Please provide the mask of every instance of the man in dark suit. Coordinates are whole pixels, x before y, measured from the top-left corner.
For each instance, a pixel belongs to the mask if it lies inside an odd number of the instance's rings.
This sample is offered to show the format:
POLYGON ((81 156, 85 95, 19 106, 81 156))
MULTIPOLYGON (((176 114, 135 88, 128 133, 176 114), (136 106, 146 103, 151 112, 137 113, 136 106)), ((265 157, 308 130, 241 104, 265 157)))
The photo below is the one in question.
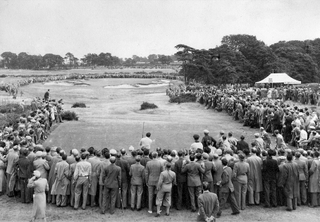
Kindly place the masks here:
POLYGON ((262 172, 262 176, 264 181, 265 203, 265 207, 268 208, 272 206, 275 207, 277 206, 276 188, 277 184, 277 174, 279 173, 279 169, 277 161, 271 157, 273 156, 275 151, 273 150, 268 150, 268 157, 263 162, 262 172), (270 203, 270 199, 271 197, 271 201, 270 203))
POLYGON ((214 191, 212 191, 218 195, 219 198, 219 193, 221 180, 221 176, 223 171, 223 166, 221 160, 219 158, 218 154, 213 154, 213 162, 215 166, 215 171, 213 175, 213 177, 214 191))
MULTIPOLYGON (((195 157, 196 156, 192 155, 190 157, 190 162, 185 161, 182 167, 182 173, 187 172, 187 182, 190 199, 192 212, 196 212, 196 201, 198 202, 198 198, 201 191, 201 181, 200 177, 205 171, 204 166, 201 166, 199 163, 195 162, 194 163, 195 157)), ((199 205, 197 202, 197 206, 199 206, 199 205)))
MULTIPOLYGON (((130 168, 129 164, 126 160, 121 158, 121 154, 119 153, 118 152, 116 162, 115 164, 121 168, 121 181, 122 201, 122 205, 123 209, 126 209, 127 207, 127 199, 128 183, 129 182, 128 180, 130 168)), ((120 201, 117 201, 117 207, 120 208, 120 201)))
POLYGON ((213 192, 213 178, 212 174, 215 170, 215 166, 212 161, 209 161, 209 155, 207 153, 203 153, 202 155, 203 157, 203 161, 205 169, 205 173, 203 175, 203 182, 208 182, 209 190, 211 192, 213 192))
POLYGON ((21 154, 19 159, 17 163, 17 172, 19 180, 19 182, 21 190, 21 202, 24 203, 30 203, 30 190, 28 187, 27 189, 28 179, 31 178, 31 174, 32 176, 31 161, 27 158, 28 152, 28 150, 26 149, 21 149, 21 154))
POLYGON ((179 159, 175 162, 174 167, 174 172, 176 173, 177 187, 177 210, 181 210, 182 208, 182 203, 185 203, 187 207, 186 200, 187 198, 183 201, 183 197, 188 197, 186 196, 188 195, 183 195, 183 193, 186 194, 187 192, 187 174, 182 172, 182 167, 185 153, 184 152, 180 150, 178 153, 178 155, 179 159))
MULTIPOLYGON (((144 182, 143 187, 143 191, 142 196, 141 207, 143 208, 148 205, 148 188, 146 184, 144 182)), ((146 167, 147 163, 151 160, 149 157, 149 150, 147 149, 146 148, 143 152, 143 157, 142 157, 140 162, 142 166, 146 167)))
POLYGON ((298 165, 294 162, 292 161, 293 157, 292 154, 288 154, 287 157, 287 162, 284 166, 283 169, 284 171, 281 179, 281 183, 280 183, 284 188, 284 192, 286 196, 287 202, 287 209, 285 210, 289 211, 296 210, 297 204, 297 199, 299 191, 299 174, 298 165))
POLYGON ((152 156, 153 159, 147 163, 145 171, 145 175, 146 183, 148 187, 148 203, 149 207, 148 209, 148 213, 152 214, 153 202, 153 200, 156 189, 157 184, 161 173, 163 168, 161 162, 157 159, 158 153, 153 151, 152 156))
POLYGON ((219 203, 217 195, 213 193, 209 192, 208 183, 206 182, 203 183, 203 187, 204 191, 203 194, 199 195, 198 199, 199 207, 199 211, 197 221, 214 221, 215 218, 219 210, 219 203))
POLYGON ((306 183, 308 176, 308 169, 306 161, 305 161, 300 158, 301 154, 300 152, 296 152, 295 155, 295 162, 297 163, 299 171, 299 192, 300 190, 298 197, 298 206, 307 204, 307 196, 306 183))
POLYGON ((118 190, 121 185, 121 169, 119 166, 115 165, 116 159, 113 155, 111 158, 110 156, 110 165, 103 169, 101 177, 102 177, 102 181, 104 182, 103 199, 103 203, 101 209, 101 214, 105 214, 107 203, 111 203, 110 208, 110 214, 113 214, 115 212, 115 208, 117 193, 118 190))
POLYGON ((249 150, 249 145, 245 140, 244 142, 245 137, 243 135, 240 137, 240 141, 237 142, 237 150, 243 151, 245 150, 249 150))
POLYGON ((238 204, 237 203, 234 192, 234 188, 231 180, 232 178, 232 170, 228 165, 228 160, 225 158, 222 159, 223 168, 223 172, 221 176, 221 185, 219 198, 220 206, 219 211, 217 215, 219 218, 221 215, 221 209, 225 207, 225 205, 229 200, 231 207, 232 211, 232 215, 235 215, 240 213, 238 204))

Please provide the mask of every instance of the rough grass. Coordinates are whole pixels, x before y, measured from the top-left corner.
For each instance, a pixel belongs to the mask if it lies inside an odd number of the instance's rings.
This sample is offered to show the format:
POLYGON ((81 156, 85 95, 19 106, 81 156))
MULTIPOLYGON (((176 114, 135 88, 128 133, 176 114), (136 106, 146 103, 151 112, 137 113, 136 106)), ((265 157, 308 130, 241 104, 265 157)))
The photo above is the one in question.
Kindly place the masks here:
POLYGON ((145 102, 144 101, 141 105, 141 106, 140 110, 153 109, 158 108, 158 106, 153 103, 145 102))

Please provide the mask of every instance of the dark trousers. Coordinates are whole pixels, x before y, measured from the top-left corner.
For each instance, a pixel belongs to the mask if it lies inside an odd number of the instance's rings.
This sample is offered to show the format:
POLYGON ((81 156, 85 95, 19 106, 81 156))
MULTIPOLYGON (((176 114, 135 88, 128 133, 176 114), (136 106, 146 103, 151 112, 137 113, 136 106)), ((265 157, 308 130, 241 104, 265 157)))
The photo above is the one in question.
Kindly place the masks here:
POLYGON ((198 186, 194 187, 188 186, 189 196, 190 196, 191 208, 192 210, 196 210, 199 205, 198 202, 198 198, 200 194, 201 190, 201 186, 198 186))
POLYGON ((127 195, 128 187, 128 183, 122 183, 121 186, 121 194, 118 195, 117 196, 117 203, 116 201, 117 208, 127 208, 127 195), (120 195, 121 195, 122 199, 122 205, 121 207, 120 195))
POLYGON ((220 207, 218 213, 219 217, 221 214, 221 210, 225 208, 226 203, 229 202, 233 213, 237 213, 240 212, 239 209, 239 207, 236 200, 234 192, 231 192, 230 188, 229 191, 230 192, 220 192, 219 199, 220 207))
POLYGON ((110 207, 110 214, 113 214, 115 211, 116 200, 118 192, 118 188, 112 188, 104 187, 103 192, 103 198, 101 210, 101 213, 104 214, 108 207, 109 205, 110 207))
POLYGON ((290 210, 296 210, 297 206, 297 199, 296 197, 292 198, 287 197, 286 201, 287 199, 287 209, 290 210))
POLYGON ((10 191, 9 187, 9 183, 11 178, 11 174, 7 173, 6 174, 6 180, 7 184, 6 189, 7 194, 9 197, 13 197, 14 196, 14 192, 12 191, 10 191))
POLYGON ((24 203, 29 203, 31 202, 30 195, 30 190, 27 186, 28 182, 28 179, 26 178, 19 178, 20 187, 21 195, 21 202, 24 203))
POLYGON ((143 191, 141 199, 142 199, 141 204, 141 208, 146 208, 144 207, 148 206, 148 187, 145 183, 143 186, 143 191))
POLYGON ((284 206, 286 202, 286 199, 284 195, 284 188, 282 187, 277 187, 277 195, 278 205, 280 206, 284 206))
POLYGON ((217 193, 217 195, 219 199, 220 193, 220 185, 214 184, 213 187, 213 191, 216 195, 217 193))
POLYGON ((276 184, 276 180, 266 180, 264 181, 265 199, 265 206, 270 207, 271 205, 273 206, 277 206, 277 193, 276 184), (270 201, 271 199, 271 203, 270 201))
POLYGON ((299 192, 300 190, 298 197, 298 205, 306 205, 307 203, 307 194, 306 185, 306 181, 299 181, 299 192))
POLYGON ((187 183, 185 182, 179 182, 181 183, 177 183, 177 204, 176 208, 179 210, 181 210, 183 205, 187 207, 189 207, 188 195, 185 194, 187 194, 188 186, 187 188, 187 183), (183 203, 185 204, 182 204, 183 203))

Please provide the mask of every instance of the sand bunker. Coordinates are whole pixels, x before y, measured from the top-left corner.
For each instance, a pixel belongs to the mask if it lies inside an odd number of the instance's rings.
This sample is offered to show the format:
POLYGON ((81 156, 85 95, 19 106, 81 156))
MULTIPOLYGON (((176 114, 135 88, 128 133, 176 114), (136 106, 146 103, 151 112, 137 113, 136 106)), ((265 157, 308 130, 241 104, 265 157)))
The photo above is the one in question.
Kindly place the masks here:
POLYGON ((139 88, 150 88, 159 87, 168 86, 170 82, 170 80, 156 80, 158 81, 153 81, 150 83, 142 83, 132 84, 128 84, 112 85, 104 86, 104 88, 109 89, 116 89, 114 88, 122 89, 139 88))
POLYGON ((56 85, 57 86, 89 86, 90 84, 82 82, 68 81, 55 81, 51 82, 45 82, 44 85, 52 86, 56 85))
POLYGON ((114 85, 108 86, 104 86, 104 88, 108 89, 112 89, 116 88, 123 89, 136 88, 138 87, 133 85, 127 84, 122 84, 120 85, 114 85))
POLYGON ((74 84, 73 83, 63 82, 45 82, 44 85, 53 86, 55 85, 60 86, 73 86, 74 84))

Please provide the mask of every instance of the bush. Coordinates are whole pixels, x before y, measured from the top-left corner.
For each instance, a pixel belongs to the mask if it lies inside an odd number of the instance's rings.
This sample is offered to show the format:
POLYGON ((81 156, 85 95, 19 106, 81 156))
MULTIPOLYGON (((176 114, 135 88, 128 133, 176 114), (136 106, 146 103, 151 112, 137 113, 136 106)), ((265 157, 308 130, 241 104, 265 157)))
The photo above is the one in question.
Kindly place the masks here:
POLYGON ((79 118, 75 112, 71 111, 65 111, 61 114, 62 120, 66 120, 69 121, 76 120, 76 122, 79 118))
POLYGON ((196 95, 190 94, 181 94, 178 96, 171 96, 170 98, 170 102, 173 103, 179 103, 194 102, 196 101, 196 95))
POLYGON ((141 105, 141 106, 140 110, 153 109, 158 108, 158 106, 153 103, 143 102, 141 105))
POLYGON ((85 103, 79 102, 77 102, 73 104, 71 108, 86 108, 86 107, 85 103))
POLYGON ((14 128, 18 126, 17 122, 22 115, 27 116, 29 116, 31 111, 31 106, 29 105, 25 105, 23 110, 22 107, 18 104, 7 104, 5 105, 1 105, 0 108, 0 126, 1 128, 6 125, 9 124, 11 125, 12 123, 14 126, 14 128))

